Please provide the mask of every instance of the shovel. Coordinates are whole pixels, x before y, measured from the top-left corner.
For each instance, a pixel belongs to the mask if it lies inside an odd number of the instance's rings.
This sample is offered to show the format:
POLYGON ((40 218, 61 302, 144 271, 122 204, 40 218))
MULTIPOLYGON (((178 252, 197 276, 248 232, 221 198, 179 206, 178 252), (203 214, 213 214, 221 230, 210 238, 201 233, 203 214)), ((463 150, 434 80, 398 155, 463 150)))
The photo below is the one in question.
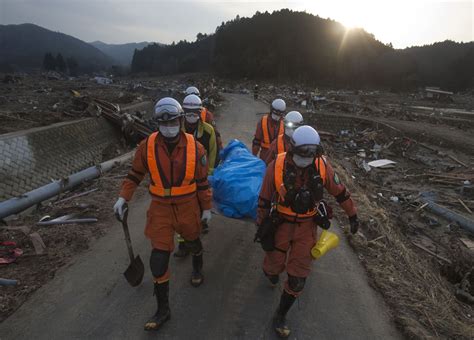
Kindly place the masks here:
POLYGON ((144 265, 139 255, 138 254, 135 258, 132 246, 127 220, 128 216, 128 206, 124 206, 124 215, 122 221, 117 215, 117 217, 122 223, 123 228, 128 251, 130 259, 130 264, 124 273, 125 278, 132 287, 138 286, 142 282, 144 275, 144 265))

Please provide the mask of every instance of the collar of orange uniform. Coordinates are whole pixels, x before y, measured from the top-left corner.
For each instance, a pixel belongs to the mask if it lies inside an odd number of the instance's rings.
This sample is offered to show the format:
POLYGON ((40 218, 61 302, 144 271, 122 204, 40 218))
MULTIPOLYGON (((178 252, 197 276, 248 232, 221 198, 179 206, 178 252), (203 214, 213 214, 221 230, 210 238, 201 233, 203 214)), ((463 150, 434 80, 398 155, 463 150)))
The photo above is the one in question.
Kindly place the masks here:
POLYGON ((261 125, 262 123, 263 140, 261 144, 262 148, 266 148, 267 149, 269 148, 271 143, 270 136, 270 130, 274 130, 276 125, 277 126, 278 124, 278 130, 275 137, 277 138, 280 134, 284 133, 284 125, 282 120, 276 121, 273 120, 270 113, 268 114, 262 118, 261 125))
POLYGON ((201 116, 203 120, 206 120, 207 113, 208 111, 206 107, 202 107, 201 112, 201 116))

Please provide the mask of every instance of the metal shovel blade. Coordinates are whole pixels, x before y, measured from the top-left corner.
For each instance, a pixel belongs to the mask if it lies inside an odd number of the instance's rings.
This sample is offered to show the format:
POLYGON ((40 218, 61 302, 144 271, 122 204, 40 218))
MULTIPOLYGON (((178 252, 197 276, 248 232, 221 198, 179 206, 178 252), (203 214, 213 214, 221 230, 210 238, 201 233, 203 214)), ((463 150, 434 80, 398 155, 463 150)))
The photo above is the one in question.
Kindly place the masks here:
POLYGON ((125 205, 122 220, 119 215, 117 217, 122 223, 126 243, 130 261, 131 261, 128 267, 124 273, 126 279, 132 287, 136 287, 142 282, 144 275, 144 265, 139 255, 138 254, 135 258, 133 250, 127 221, 128 219, 128 207, 129 206, 125 205))
POLYGON ((137 255, 133 261, 130 264, 124 273, 124 275, 129 284, 133 287, 135 287, 139 285, 142 281, 144 276, 144 265, 139 255, 137 255))

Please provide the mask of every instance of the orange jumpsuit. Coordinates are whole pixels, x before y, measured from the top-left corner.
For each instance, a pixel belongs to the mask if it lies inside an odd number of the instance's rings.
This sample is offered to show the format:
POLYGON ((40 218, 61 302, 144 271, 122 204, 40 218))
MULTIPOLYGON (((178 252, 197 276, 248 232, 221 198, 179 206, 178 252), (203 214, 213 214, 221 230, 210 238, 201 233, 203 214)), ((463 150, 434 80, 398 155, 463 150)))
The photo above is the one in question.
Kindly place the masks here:
POLYGON ((205 107, 203 107, 201 111, 201 120, 207 123, 212 125, 216 134, 216 140, 218 148, 220 151, 223 147, 221 135, 218 131, 216 126, 216 122, 213 113, 210 111, 205 107))
MULTIPOLYGON (((201 232, 200 214, 202 210, 211 210, 211 192, 207 178, 208 169, 206 151, 200 143, 196 141, 196 165, 194 178, 192 182, 196 184, 196 191, 183 195, 162 197, 154 195, 150 192, 152 199, 147 215, 145 234, 151 241, 153 248, 165 251, 172 251, 174 247, 174 232, 179 233, 185 240, 190 241, 196 240, 201 232)), ((155 152, 158 156, 159 162, 157 167, 164 187, 179 187, 184 179, 186 168, 186 153, 187 139, 185 133, 181 132, 179 140, 170 154, 163 137, 158 134, 155 141, 155 152)), ((139 144, 134 157, 131 170, 122 184, 120 195, 127 201, 131 200, 135 190, 147 173, 150 173, 147 157, 149 152, 147 146, 148 137, 139 144)))
POLYGON ((282 120, 276 121, 271 118, 271 114, 267 114, 258 122, 252 145, 252 151, 253 155, 257 156, 260 150, 260 158, 265 161, 269 149, 271 144, 277 137, 279 135, 284 133, 284 128, 282 120), (268 123, 265 125, 265 121, 268 123))
MULTIPOLYGON (((271 275, 277 275, 286 270, 289 275, 296 277, 305 278, 309 276, 312 262, 311 249, 315 244, 317 240, 317 227, 314 221, 314 217, 307 217, 289 216, 279 212, 279 215, 283 222, 278 227, 275 236, 275 251, 267 252, 263 263, 263 269, 266 274, 271 275)), ((324 186, 329 193, 335 197, 348 216, 354 216, 357 212, 354 203, 350 197, 350 194, 339 180, 330 164, 326 159, 326 173, 324 182, 324 186)), ((260 225, 265 217, 269 215, 272 199, 279 196, 275 186, 275 168, 276 161, 272 161, 267 168, 259 198, 257 214, 257 225, 260 225)), ((296 167, 296 188, 299 188, 308 181, 308 168, 302 169, 296 167)), ((296 292, 291 290, 287 280, 285 283, 285 290, 290 294, 297 296, 302 292, 300 291, 296 292)), ((285 172, 287 164, 291 163, 294 167, 291 157, 286 157, 283 172, 285 172)))
POLYGON ((291 148, 290 139, 287 135, 283 134, 281 134, 272 142, 269 149, 267 153, 266 159, 264 160, 267 165, 271 163, 274 159, 275 160, 277 155, 281 153, 289 151, 291 148))

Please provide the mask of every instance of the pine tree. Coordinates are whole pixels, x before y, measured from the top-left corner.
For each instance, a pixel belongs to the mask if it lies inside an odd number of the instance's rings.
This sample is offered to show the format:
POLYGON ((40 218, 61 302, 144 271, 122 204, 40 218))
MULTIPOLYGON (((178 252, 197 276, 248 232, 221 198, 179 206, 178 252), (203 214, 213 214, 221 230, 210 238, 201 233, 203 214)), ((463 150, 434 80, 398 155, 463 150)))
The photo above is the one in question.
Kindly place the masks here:
POLYGON ((67 67, 71 76, 77 76, 79 67, 77 60, 73 57, 68 57, 66 60, 67 67))
POLYGON ((49 52, 45 54, 43 60, 43 68, 46 70, 55 70, 56 68, 56 60, 50 52, 49 52))
POLYGON ((57 70, 61 72, 65 72, 66 68, 66 64, 62 55, 60 54, 62 53, 58 53, 56 57, 56 64, 57 70))

